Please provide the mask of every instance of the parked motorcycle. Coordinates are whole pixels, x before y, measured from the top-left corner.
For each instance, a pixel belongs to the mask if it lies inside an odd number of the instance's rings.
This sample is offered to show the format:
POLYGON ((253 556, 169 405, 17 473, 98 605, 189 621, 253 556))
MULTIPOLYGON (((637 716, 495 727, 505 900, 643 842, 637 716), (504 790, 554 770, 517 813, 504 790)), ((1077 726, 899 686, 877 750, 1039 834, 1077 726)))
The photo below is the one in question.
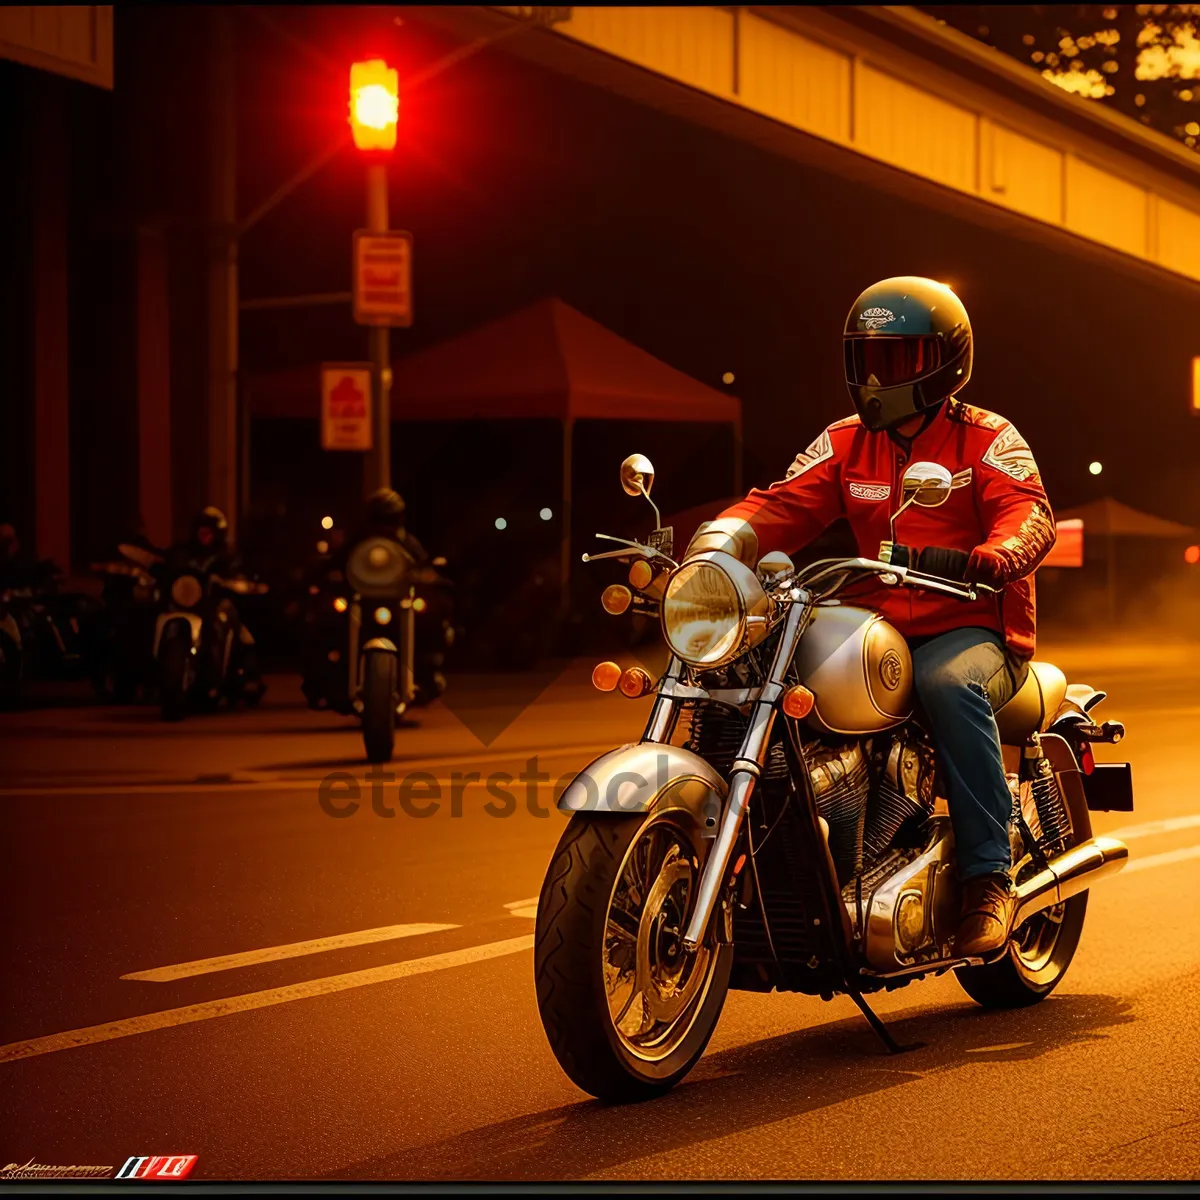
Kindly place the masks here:
POLYGON ((179 565, 161 564, 156 570, 163 609, 156 618, 152 653, 158 665, 159 703, 164 720, 182 720, 190 703, 212 711, 224 696, 232 704, 240 699, 251 706, 257 703, 263 691, 260 681, 248 678, 245 661, 254 641, 240 620, 231 597, 266 594, 267 585, 244 577, 224 578, 191 561, 179 565))
MULTIPOLYGON (((642 739, 596 758, 563 792, 558 807, 571 815, 541 887, 536 927, 535 974, 541 1020, 560 1066, 580 1088, 607 1101, 633 1101, 664 1092, 688 1074, 710 1040, 728 989, 849 995, 892 1053, 901 1049, 869 1006, 866 996, 952 969, 968 994, 985 1007, 1014 1008, 1041 1001, 1061 981, 1072 961, 1084 923, 1088 889, 1123 866, 1129 853, 1121 841, 1091 835, 1090 810, 1132 810, 1130 765, 1094 763, 1092 743, 1121 741, 1120 722, 1095 723, 1092 713, 1105 694, 1067 679, 1049 663, 1034 663, 1018 693, 996 714, 1013 796, 1010 838, 1018 904, 1010 941, 988 960, 957 955, 953 941, 960 901, 953 836, 933 741, 913 708, 913 671, 907 642, 881 615, 838 596, 871 576, 886 586, 922 588, 970 601, 986 590, 866 558, 826 559, 797 570, 785 554, 768 554, 754 570, 723 551, 701 552, 679 565, 671 557, 671 530, 658 528, 649 540, 583 558, 630 562, 630 585, 612 585, 602 598, 607 611, 657 611, 672 657, 658 681, 642 668, 600 663, 592 681, 603 690, 656 697, 642 739)), ((938 506, 950 496, 952 477, 938 464, 917 463, 904 474, 902 505, 938 506)), ((649 498, 654 468, 637 454, 621 465, 624 490, 649 498)))
POLYGON ((153 692, 157 683, 154 654, 154 637, 160 594, 154 571, 163 561, 162 553, 134 543, 118 543, 116 558, 91 564, 92 571, 104 577, 102 600, 105 616, 101 648, 93 672, 93 685, 98 697, 124 703, 134 700, 140 690, 147 699, 153 692))

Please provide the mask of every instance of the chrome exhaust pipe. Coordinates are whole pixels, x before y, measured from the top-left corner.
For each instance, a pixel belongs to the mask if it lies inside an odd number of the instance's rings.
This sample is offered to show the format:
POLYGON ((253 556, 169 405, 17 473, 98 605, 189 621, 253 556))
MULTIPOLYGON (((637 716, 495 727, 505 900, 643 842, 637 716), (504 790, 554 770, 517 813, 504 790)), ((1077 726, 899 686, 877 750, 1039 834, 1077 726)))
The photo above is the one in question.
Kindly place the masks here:
POLYGON ((1036 913, 1062 902, 1088 889, 1099 880, 1114 874, 1123 868, 1128 858, 1128 850, 1125 844, 1116 839, 1102 836, 1090 839, 1050 860, 1045 868, 1017 887, 1017 906, 1013 924, 1014 929, 1036 913))

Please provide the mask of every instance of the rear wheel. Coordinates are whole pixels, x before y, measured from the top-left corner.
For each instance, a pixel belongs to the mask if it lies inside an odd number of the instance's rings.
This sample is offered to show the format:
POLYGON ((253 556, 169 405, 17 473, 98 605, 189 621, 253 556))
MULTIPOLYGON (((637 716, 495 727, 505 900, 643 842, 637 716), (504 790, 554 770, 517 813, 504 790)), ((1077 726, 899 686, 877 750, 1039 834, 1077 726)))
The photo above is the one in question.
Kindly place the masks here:
MULTIPOLYGON (((1088 896, 1086 890, 1057 905, 1037 913, 1014 929, 1003 958, 982 966, 958 969, 955 974, 968 995, 986 1008, 1019 1008, 1035 1004, 1050 994, 1065 975, 1078 946, 1085 919, 1088 896)), ((1092 836, 1089 813, 1084 803, 1071 804, 1063 801, 1070 824, 1066 847, 1076 846, 1092 836)), ((1029 793, 1028 782, 1022 785, 1022 809, 1027 823, 1035 836, 1040 836, 1040 823, 1029 793)), ((1036 871, 1036 866, 1028 860, 1017 872, 1017 883, 1036 871)))
POLYGON ((716 1026, 728 987, 733 946, 712 934, 695 953, 684 950, 682 939, 710 843, 699 838, 686 814, 670 811, 624 817, 576 813, 561 839, 541 890, 536 927, 535 974, 539 1011, 550 1045, 564 1071, 582 1090, 609 1102, 639 1101, 664 1093, 684 1077, 702 1054, 716 1026))
POLYGON ((385 651, 370 651, 365 656, 362 691, 362 728, 367 760, 372 763, 389 762, 393 754, 397 703, 396 690, 397 660, 393 653, 385 651))

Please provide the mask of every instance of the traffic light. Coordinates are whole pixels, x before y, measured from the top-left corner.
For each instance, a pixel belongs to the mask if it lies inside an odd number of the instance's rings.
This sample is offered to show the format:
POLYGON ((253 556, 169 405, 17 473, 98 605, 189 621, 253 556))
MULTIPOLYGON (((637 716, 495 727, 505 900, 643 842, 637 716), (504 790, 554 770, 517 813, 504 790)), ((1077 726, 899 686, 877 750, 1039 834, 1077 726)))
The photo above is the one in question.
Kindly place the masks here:
POLYGON ((398 94, 398 73, 380 58, 352 64, 350 72, 350 112, 349 119, 356 148, 365 151, 392 151, 396 146, 399 99, 398 94))

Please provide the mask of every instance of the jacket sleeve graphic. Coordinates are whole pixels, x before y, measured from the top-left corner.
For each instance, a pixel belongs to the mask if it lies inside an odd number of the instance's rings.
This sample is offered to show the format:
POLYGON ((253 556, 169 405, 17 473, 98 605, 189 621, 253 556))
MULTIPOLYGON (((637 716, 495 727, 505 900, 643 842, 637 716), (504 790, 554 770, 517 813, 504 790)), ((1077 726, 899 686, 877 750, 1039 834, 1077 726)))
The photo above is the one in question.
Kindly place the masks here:
POLYGON ((969 570, 971 577, 998 587, 1025 577, 1033 572, 1053 546, 1056 538, 1055 524, 1036 463, 1026 442, 1012 424, 1004 423, 982 456, 979 470, 975 474, 977 499, 987 538, 972 552, 969 570))

